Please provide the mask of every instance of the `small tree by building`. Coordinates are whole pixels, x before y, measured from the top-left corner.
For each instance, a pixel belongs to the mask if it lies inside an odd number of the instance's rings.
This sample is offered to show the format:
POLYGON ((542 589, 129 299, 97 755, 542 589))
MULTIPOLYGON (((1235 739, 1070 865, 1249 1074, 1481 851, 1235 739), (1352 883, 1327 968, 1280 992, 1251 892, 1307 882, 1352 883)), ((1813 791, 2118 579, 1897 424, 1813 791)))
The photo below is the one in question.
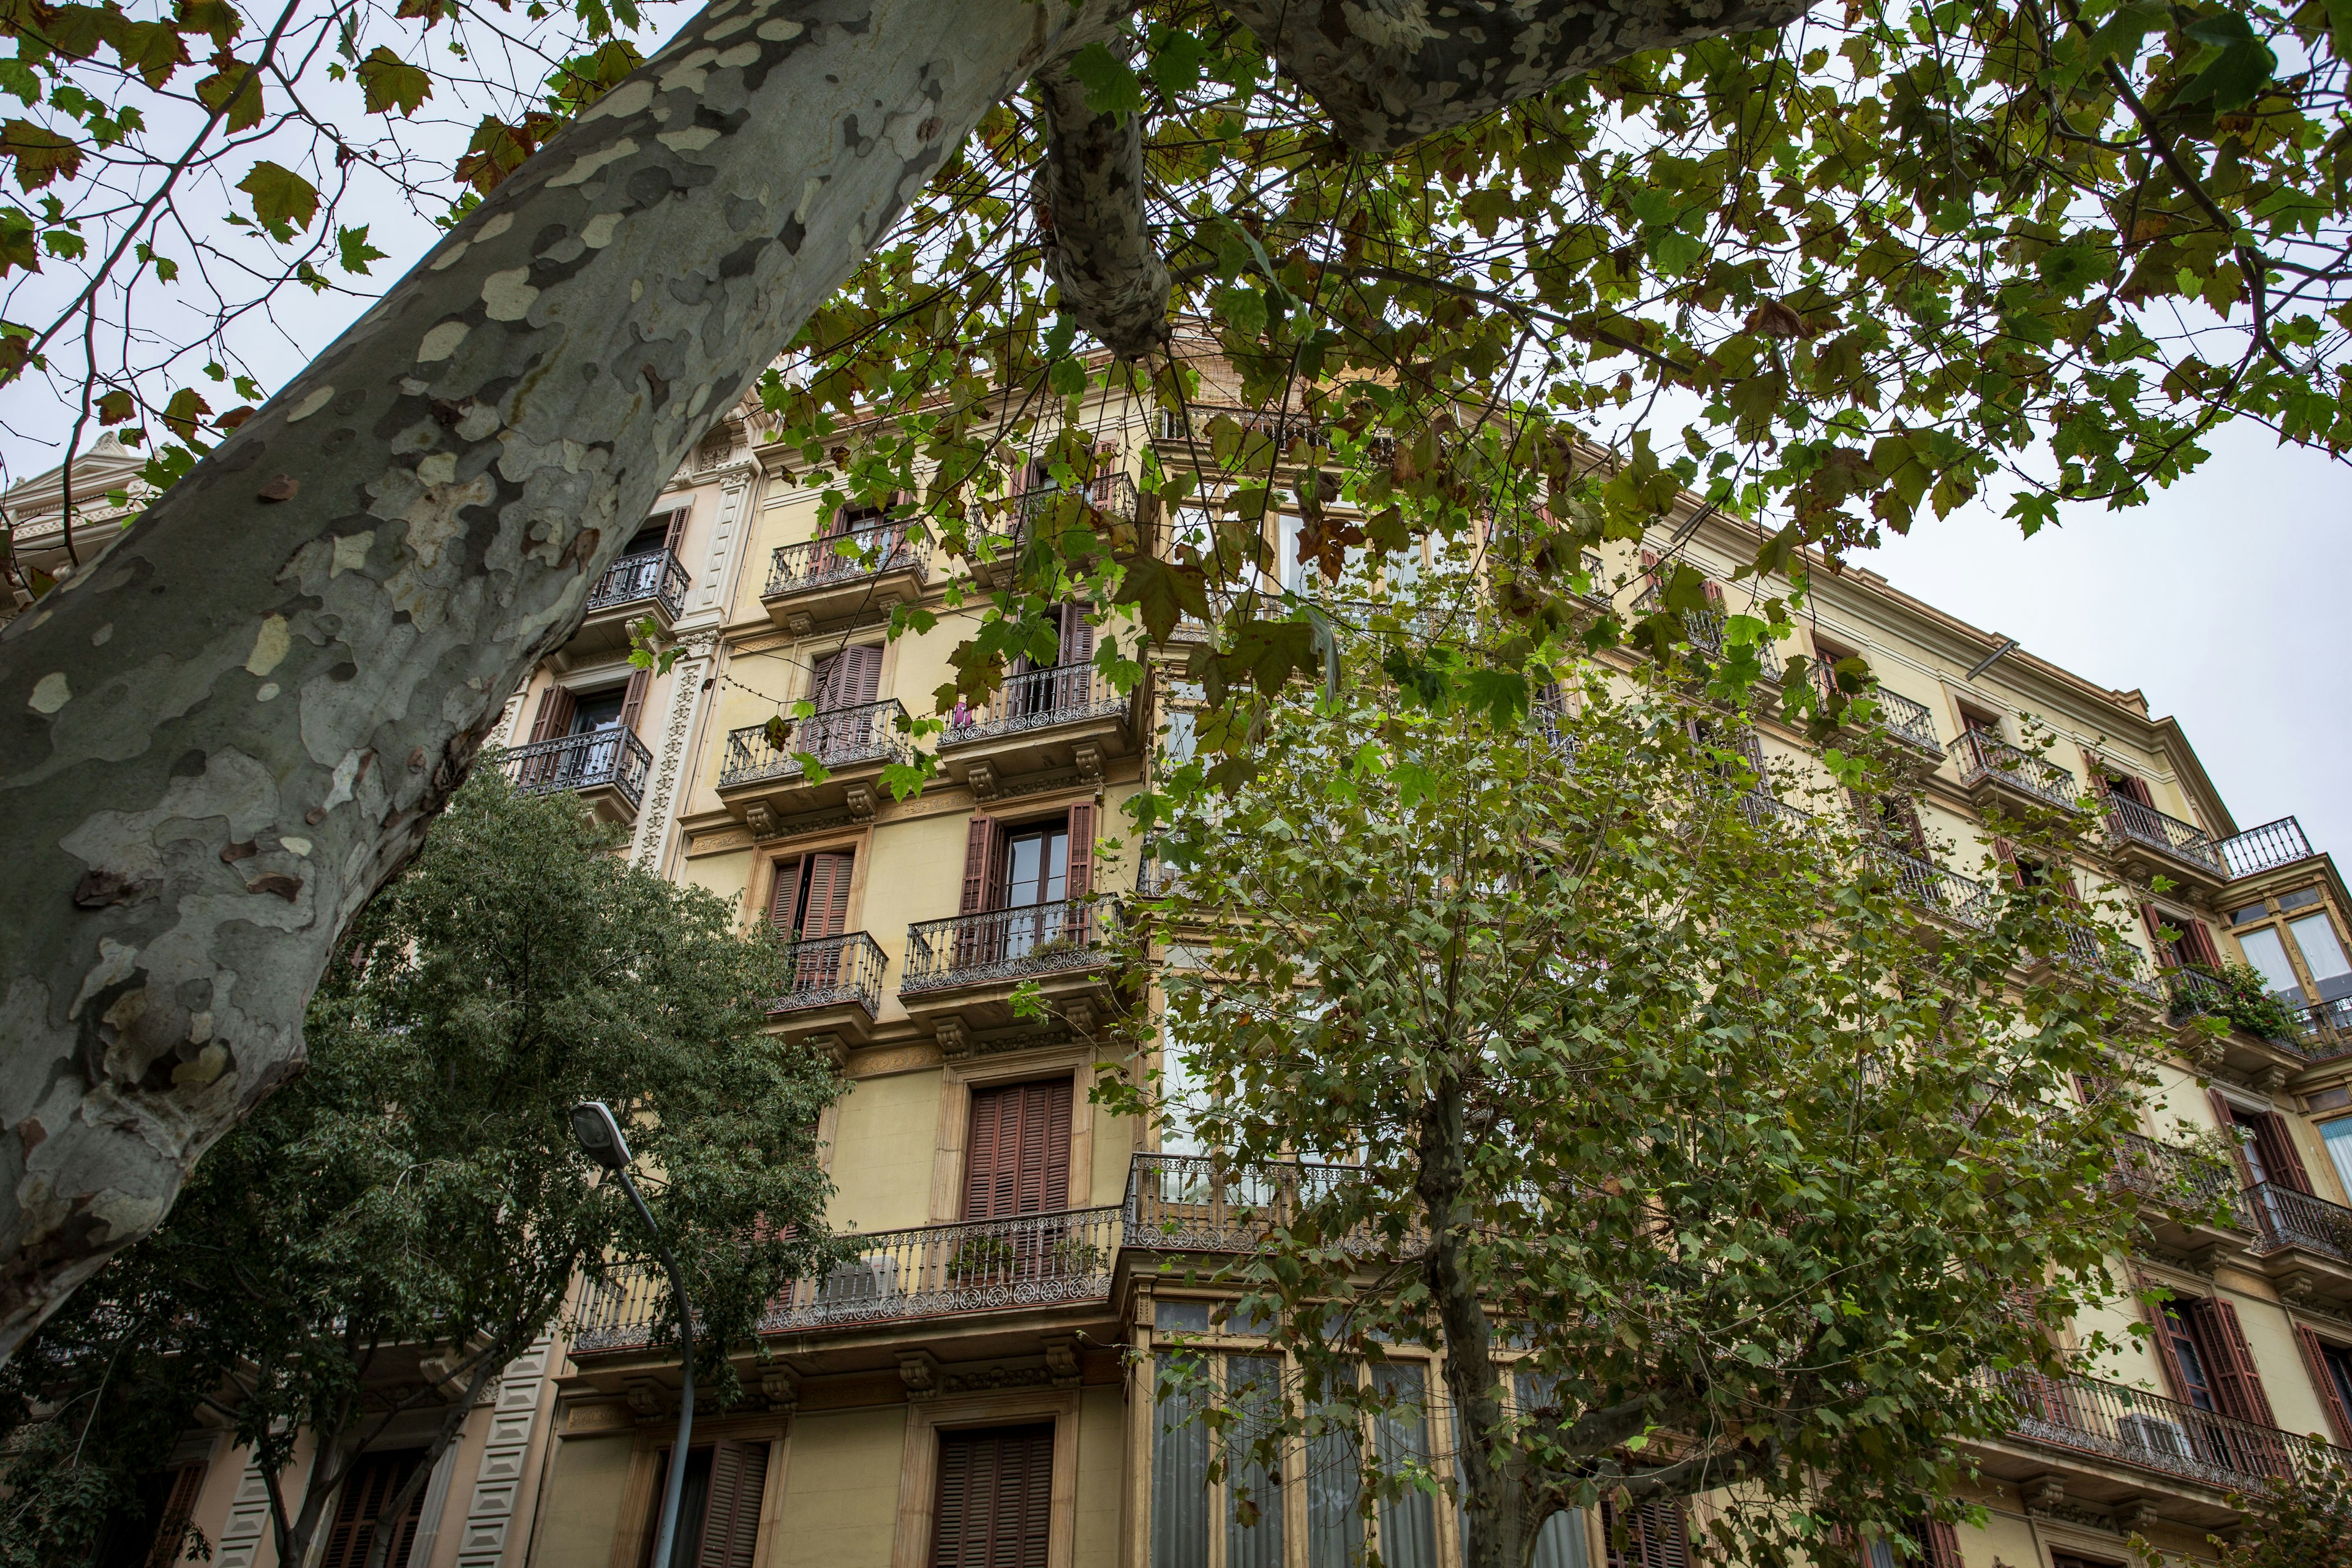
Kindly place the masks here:
MULTIPOLYGON (((604 1099, 631 1124, 655 1212, 690 1277, 709 1387, 732 1392, 720 1347, 745 1336, 781 1286, 827 1259, 814 1125, 840 1083, 824 1058, 763 1032, 764 1005, 786 978, 773 943, 741 935, 723 901, 631 866, 569 796, 520 796, 490 769, 462 790, 424 852, 367 910, 309 1012, 309 1067, 209 1155, 163 1227, 116 1262, 0 1372, 5 1419, 23 1431, 0 1479, 8 1495, 0 1560, 16 1568, 84 1557, 103 1520, 142 1508, 140 1484, 190 1421, 226 1423, 260 1456, 279 1562, 303 1562, 363 1447, 419 1409, 441 1412, 425 1452, 380 1514, 399 1520, 500 1369, 556 1322, 577 1273, 644 1248, 642 1225, 622 1193, 575 1153, 565 1112, 582 1098, 604 1099)), ((379 1531, 365 1562, 383 1568, 391 1531, 379 1531)))
MULTIPOLYGON (((2056 878, 2032 888, 1943 873, 1845 816, 1846 787, 1803 795, 1763 767, 1734 710, 1564 658, 1514 691, 1485 656, 1432 660, 1398 645, 1352 658, 1336 696, 1293 687, 1213 734, 1147 808, 1170 873, 1136 923, 1186 955, 1158 971, 1165 1011, 1129 1046, 1164 1063, 1107 1091, 1122 1109, 1181 1128, 1207 1157, 1167 1176, 1172 1214, 1196 1200, 1255 1230, 1255 1249, 1224 1270, 1233 1321, 1264 1332, 1289 1371, 1280 1389, 1208 1377, 1206 1358, 1171 1357, 1160 1373, 1166 1412, 1200 1412, 1243 1529, 1297 1464, 1339 1468, 1361 1532, 1418 1490, 1459 1502, 1469 1564, 1521 1568, 1552 1515, 1607 1504, 1616 1523, 1709 1494, 1708 1530, 1731 1562, 1852 1563, 1864 1542, 1949 1526, 1961 1440, 2003 1430, 2014 1399, 2069 1368, 2047 1331, 2116 1286, 2106 1268, 2134 1221, 2111 1176, 2134 1097, 2076 1087, 2146 1080, 2132 1061, 2158 1003, 2128 990, 2109 920, 2056 878), (1443 1351, 1443 1390, 1380 1370, 1404 1345, 1443 1351), (1556 677, 1530 723, 1528 691, 1556 677)), ((2063 827, 2009 824, 2021 853, 2063 854, 2063 827)), ((1857 759, 1832 756, 1846 786, 1896 788, 1857 759)))

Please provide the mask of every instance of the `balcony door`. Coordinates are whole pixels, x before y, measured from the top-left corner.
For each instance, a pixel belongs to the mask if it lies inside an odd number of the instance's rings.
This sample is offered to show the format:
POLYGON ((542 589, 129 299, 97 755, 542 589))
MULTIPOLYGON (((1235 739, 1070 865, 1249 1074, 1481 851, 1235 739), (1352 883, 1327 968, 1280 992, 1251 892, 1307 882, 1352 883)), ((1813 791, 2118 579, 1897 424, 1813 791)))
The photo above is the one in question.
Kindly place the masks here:
POLYGON ((1066 1078, 974 1089, 971 1092, 962 1213, 966 1221, 1000 1219, 1063 1210, 1068 1206, 1073 1097, 1073 1079, 1066 1078))
POLYGON ((843 957, 841 944, 825 940, 845 935, 855 858, 853 849, 815 853, 778 862, 771 901, 770 920, 782 942, 798 948, 792 984, 795 993, 835 986, 843 957))
POLYGON ((1008 693, 1013 717, 1037 717, 1083 707, 1088 692, 1095 632, 1084 605, 1065 603, 1056 613, 1057 646, 1053 661, 1044 664, 1024 654, 1014 660, 1008 693))
POLYGON ((1049 1423, 1029 1426, 944 1432, 940 1436, 938 1486, 930 1568, 1043 1568, 1049 1549, 1055 1427, 1049 1423))
POLYGON ((1073 805, 1064 816, 1013 826, 975 815, 970 824, 961 914, 991 916, 966 923, 956 936, 956 966, 1028 960, 1051 944, 1087 945, 1092 937, 1092 916, 1085 908, 1073 909, 1071 901, 1087 898, 1091 892, 1094 804, 1088 800, 1073 805))
POLYGON ((864 709, 877 700, 883 650, 878 643, 851 646, 817 662, 813 672, 811 697, 816 712, 802 730, 803 738, 796 748, 827 762, 870 751, 868 731, 874 716, 864 709))

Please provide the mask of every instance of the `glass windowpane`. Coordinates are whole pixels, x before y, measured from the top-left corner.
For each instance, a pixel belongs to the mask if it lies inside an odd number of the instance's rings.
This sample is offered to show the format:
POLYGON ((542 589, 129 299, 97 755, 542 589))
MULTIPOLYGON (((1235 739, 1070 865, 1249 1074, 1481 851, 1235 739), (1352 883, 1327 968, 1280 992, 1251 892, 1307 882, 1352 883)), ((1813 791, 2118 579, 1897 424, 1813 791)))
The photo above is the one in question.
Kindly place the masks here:
POLYGON ((1283 1568, 1284 1501, 1279 1470, 1254 1462, 1249 1449, 1257 1437, 1279 1426, 1282 1362, 1276 1357, 1233 1356, 1226 1359, 1228 1399, 1238 1418, 1230 1428, 1226 1464, 1227 1505, 1225 1568, 1283 1568), (1244 1497, 1255 1505, 1256 1517, 1245 1525, 1241 1512, 1244 1497))
MULTIPOLYGON (((1424 1369, 1417 1365, 1387 1364, 1373 1369, 1375 1387, 1394 1399, 1394 1406, 1375 1415, 1374 1434, 1381 1470, 1392 1475, 1411 1463, 1426 1469, 1430 1458, 1424 1369)), ((1437 1568, 1433 1499, 1425 1491, 1409 1488, 1401 1496, 1380 1504, 1381 1557, 1388 1568, 1437 1568)))
POLYGON ((2249 963, 2258 971, 2272 992, 2290 994, 2296 1001, 2302 1000, 2302 990, 2277 928, 2266 926, 2240 932, 2237 939, 2249 963))
POLYGON ((2323 983, 2352 973, 2352 963, 2348 963, 2327 914, 2323 912, 2298 918, 2289 922, 2289 928, 2315 983, 2323 983))
MULTIPOLYGON (((1152 1458, 1151 1568, 1208 1568, 1209 1496, 1207 1476, 1210 1445, 1209 1428, 1198 1419, 1196 1403, 1181 1394, 1160 1404, 1156 1417, 1152 1458)), ((1156 1358, 1158 1373, 1165 1377, 1178 1358, 1164 1353, 1156 1358)))

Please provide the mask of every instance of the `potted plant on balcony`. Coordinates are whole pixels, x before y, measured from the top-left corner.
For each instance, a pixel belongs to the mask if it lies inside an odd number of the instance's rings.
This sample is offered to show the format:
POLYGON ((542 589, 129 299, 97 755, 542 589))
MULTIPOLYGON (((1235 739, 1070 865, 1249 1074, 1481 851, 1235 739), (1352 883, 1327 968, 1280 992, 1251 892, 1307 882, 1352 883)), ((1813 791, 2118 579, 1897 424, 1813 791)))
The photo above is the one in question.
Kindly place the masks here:
POLYGON ((1108 1271, 1108 1254, 1106 1248, 1080 1236, 1066 1233, 1055 1240, 1050 1250, 1054 1272, 1058 1277, 1075 1277, 1097 1274, 1108 1271))
POLYGON ((1013 1245, 1008 1237, 981 1235, 967 1237, 957 1246, 948 1261, 948 1271, 952 1282, 965 1286, 992 1277, 1002 1277, 1011 1271, 1015 1257, 1013 1245))
POLYGON ((2300 1032, 2292 1010, 2273 994, 2260 973, 2246 964, 2225 963, 2216 968, 2200 968, 2188 972, 2201 976, 2204 983, 2181 987, 2176 992, 2171 1016, 2177 1024, 2198 1016, 2214 1018, 2241 1032, 2262 1039, 2293 1043, 2300 1032))

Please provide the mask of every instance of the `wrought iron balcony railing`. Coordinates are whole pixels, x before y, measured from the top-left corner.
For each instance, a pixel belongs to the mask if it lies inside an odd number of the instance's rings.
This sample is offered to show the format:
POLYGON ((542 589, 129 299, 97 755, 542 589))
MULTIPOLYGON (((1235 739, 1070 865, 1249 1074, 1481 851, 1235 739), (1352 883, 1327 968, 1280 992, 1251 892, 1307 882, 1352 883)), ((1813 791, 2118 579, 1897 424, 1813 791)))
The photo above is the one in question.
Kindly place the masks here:
MULTIPOLYGON (((762 1335, 793 1333, 1033 1307, 1108 1300, 1121 1213, 1118 1207, 1098 1207, 929 1226, 847 1237, 857 1255, 818 1279, 795 1281, 771 1303, 758 1327, 762 1335)), ((571 1350, 575 1356, 647 1349, 664 1282, 658 1267, 633 1262, 590 1284, 582 1301, 571 1350)))
POLYGON ((774 598, 839 585, 898 571, 910 571, 919 583, 928 578, 931 542, 903 521, 857 527, 843 532, 779 548, 773 552, 771 573, 762 597, 774 598))
POLYGON ((2261 1183, 2245 1189, 2246 1205, 2254 1218, 2257 1239, 2254 1251, 2266 1254, 2294 1246, 2346 1262, 2352 1262, 2352 1209, 2275 1183, 2261 1183))
POLYGON ((1127 710, 1129 700, 1089 664, 1042 668, 1010 677, 976 710, 958 703, 939 742, 942 750, 1061 725, 1118 716, 1127 710))
POLYGON ((778 747, 764 723, 730 731, 719 787, 723 788, 799 776, 806 771, 804 758, 811 757, 827 770, 877 762, 912 763, 913 741, 902 727, 906 710, 897 699, 817 712, 805 720, 788 721, 783 744, 778 747))
POLYGON ((1117 521, 1133 521, 1138 510, 1138 489, 1133 480, 1122 473, 1100 474, 1075 486, 1050 485, 1028 490, 1013 497, 1010 505, 1013 517, 1023 525, 1075 493, 1087 510, 1117 521))
POLYGON ((591 591, 586 608, 590 614, 643 601, 654 601, 666 610, 672 619, 682 614, 684 599, 691 582, 684 567, 669 551, 664 550, 651 554, 625 555, 607 569, 591 591))
MULTIPOLYGON (((1931 711, 1926 704, 1874 683, 1861 693, 1842 693, 1850 700, 1862 700, 1875 705, 1879 718, 1889 734, 1938 758, 1944 753, 1936 733, 1931 711)), ((1833 672, 1817 663, 1812 667, 1811 679, 1815 689, 1826 700, 1838 691, 1833 672)))
POLYGON ((2126 840, 2158 850, 2175 859, 2227 877, 2231 872, 2218 845, 2201 828, 2127 797, 2111 795, 2107 799, 2105 821, 2110 843, 2126 840))
MULTIPOLYGON (((1715 611, 1685 610, 1681 616, 1686 637, 1691 646, 1711 656, 1721 657, 1723 650, 1724 614, 1715 611)), ((1643 616, 1659 613, 1661 606, 1661 591, 1654 585, 1643 592, 1633 606, 1633 615, 1643 616)))
MULTIPOLYGON (((1249 1252, 1262 1247, 1276 1227, 1290 1223, 1306 1206, 1328 1199, 1345 1185, 1365 1178, 1360 1166, 1305 1162, 1265 1162, 1239 1164, 1205 1155, 1140 1152, 1132 1157, 1123 1215, 1123 1244, 1130 1247, 1190 1252, 1249 1252)), ((1386 1238, 1367 1226, 1350 1234, 1344 1245, 1350 1251, 1370 1257, 1391 1250, 1386 1238)), ((1417 1232, 1408 1231, 1402 1241, 1404 1256, 1417 1254, 1422 1245, 1417 1232)))
POLYGON ((640 804, 651 761, 650 752, 633 731, 614 727, 528 743, 504 751, 499 763, 519 791, 532 794, 613 787, 634 807, 640 804))
POLYGON ((2252 1229, 2252 1222, 2234 1169, 2229 1163, 2136 1133, 2126 1133, 2117 1152, 2116 1181, 2120 1186, 2168 1205, 2201 1214, 2223 1213, 2239 1229, 2252 1229))
POLYGON ((854 1003, 863 1007, 870 1017, 878 1016, 887 958, 869 934, 860 931, 823 938, 785 941, 782 948, 791 969, 788 991, 766 1004, 770 1015, 854 1003))
POLYGON ((2063 953, 2052 954, 2079 967, 2100 972, 2144 999, 2158 1002, 2165 998, 2165 989, 2155 976, 2147 954, 2127 942, 2087 925, 2063 921, 2063 953))
POLYGON ((1983 884, 1911 856, 1881 847, 1872 853, 1873 863, 1894 879, 1900 896, 1918 908, 1979 927, 1986 925, 1991 917, 1992 894, 1983 884))
POLYGON ((2315 853, 2295 817, 2292 816, 2243 831, 2221 842, 2218 847, 2231 877, 2242 878, 2312 857, 2315 853))
POLYGON ((2316 1061, 2352 1052, 2352 995, 2291 1008, 2305 1047, 2305 1053, 2316 1061))
POLYGON ((1103 940, 1118 918, 1117 903, 1079 899, 968 914, 910 925, 900 995, 949 987, 1094 969, 1104 963, 1103 940))
POLYGON ((2011 1429, 2015 1436, 2035 1444, 2076 1451, 2229 1491, 2252 1490, 2250 1483, 2293 1475, 2300 1461, 2313 1458, 2352 1459, 2352 1455, 2324 1442, 2205 1410, 2145 1391, 2090 1379, 2053 1379, 2032 1372, 1984 1373, 1987 1384, 2008 1398, 2012 1407, 2011 1429))
POLYGON ((1966 787, 1995 776, 2048 804, 2071 809, 2075 804, 2074 777, 2069 770, 1981 731, 1967 730, 1958 736, 1960 783, 1966 787))

